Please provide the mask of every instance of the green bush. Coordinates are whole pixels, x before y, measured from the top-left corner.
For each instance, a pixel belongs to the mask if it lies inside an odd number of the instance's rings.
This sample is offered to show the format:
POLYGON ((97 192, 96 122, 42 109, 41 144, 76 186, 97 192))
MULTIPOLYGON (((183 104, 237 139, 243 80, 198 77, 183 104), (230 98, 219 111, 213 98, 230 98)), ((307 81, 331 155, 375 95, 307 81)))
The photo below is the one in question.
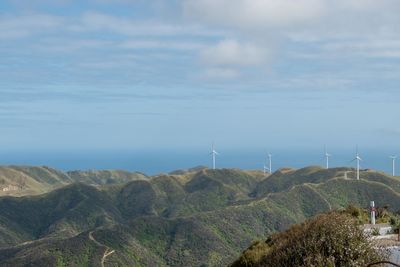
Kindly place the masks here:
POLYGON ((379 236, 380 234, 380 233, 378 228, 372 228, 371 234, 374 236, 379 236))
POLYGON ((362 212, 359 207, 358 207, 354 205, 350 204, 350 206, 349 204, 345 210, 348 214, 349 213, 352 217, 359 218, 361 216, 362 212))
POLYGON ((244 266, 249 267, 258 266, 258 263, 267 252, 269 250, 269 246, 266 242, 262 241, 255 241, 241 256, 231 267, 235 267, 244 266))
POLYGON ((273 266, 312 266, 316 267, 335 266, 364 266, 371 262, 384 259, 388 256, 386 252, 375 248, 360 228, 355 218, 347 214, 340 212, 331 212, 331 213, 319 215, 301 224, 293 226, 286 231, 274 234, 267 239, 266 244, 263 245, 264 251, 259 251, 259 247, 255 246, 255 253, 245 252, 240 259, 235 262, 232 267, 250 266, 254 267, 273 266))

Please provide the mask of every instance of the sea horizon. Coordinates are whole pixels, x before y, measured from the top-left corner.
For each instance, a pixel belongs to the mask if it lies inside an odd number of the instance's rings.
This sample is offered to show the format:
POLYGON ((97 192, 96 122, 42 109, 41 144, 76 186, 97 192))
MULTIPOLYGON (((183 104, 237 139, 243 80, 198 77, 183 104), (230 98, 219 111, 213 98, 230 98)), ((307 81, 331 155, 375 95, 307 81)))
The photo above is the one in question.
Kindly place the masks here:
MULTIPOLYGON (((115 169, 133 172, 141 172, 147 175, 153 175, 202 166, 211 167, 211 156, 207 150, 195 150, 181 151, 159 150, 142 151, 126 150, 88 150, 84 151, 33 151, 0 153, 0 165, 47 166, 64 171, 83 170, 106 170, 115 169)), ((323 151, 318 151, 314 149, 277 149, 270 152, 272 156, 272 170, 288 167, 297 169, 309 166, 317 166, 326 167, 326 162, 323 151)), ((252 149, 234 150, 218 150, 217 163, 217 168, 235 168, 247 170, 262 170, 264 163, 267 167, 267 153, 262 150, 252 149)), ((371 169, 384 172, 388 174, 392 174, 392 161, 388 156, 396 154, 387 149, 369 149, 360 150, 360 155, 363 160, 361 164, 361 169, 371 169)), ((330 150, 329 167, 355 167, 356 163, 352 161, 356 154, 354 150, 330 150)))

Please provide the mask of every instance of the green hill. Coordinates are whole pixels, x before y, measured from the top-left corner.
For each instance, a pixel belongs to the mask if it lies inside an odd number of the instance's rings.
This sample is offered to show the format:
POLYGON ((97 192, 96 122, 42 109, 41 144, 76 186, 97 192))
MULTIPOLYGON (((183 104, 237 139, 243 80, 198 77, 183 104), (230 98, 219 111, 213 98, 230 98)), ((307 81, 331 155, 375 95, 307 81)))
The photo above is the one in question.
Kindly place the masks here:
POLYGON ((134 173, 121 170, 91 170, 89 171, 70 171, 66 173, 74 182, 83 182, 88 184, 97 185, 115 184, 120 183, 125 183, 130 181, 139 180, 146 180, 147 176, 143 174, 138 172, 134 172, 134 173))
MULTIPOLYGON (((300 170, 284 169, 266 177, 261 172, 232 169, 187 171, 149 177, 141 177, 122 172, 85 172, 63 173, 66 186, 42 195, 18 197, 0 197, 0 267, 15 262, 14 266, 28 266, 33 263, 53 263, 57 266, 87 266, 98 265, 104 258, 105 266, 221 266, 231 263, 253 240, 262 238, 274 232, 284 230, 293 225, 322 212, 347 206, 352 203, 365 208, 372 199, 380 206, 387 205, 395 212, 400 204, 400 180, 381 173, 368 170, 361 171, 361 181, 353 180, 354 170, 349 168, 322 169, 318 167, 308 167, 300 170), (81 179, 84 183, 68 184, 81 179), (108 177, 119 177, 112 180, 117 182, 110 182, 108 177)), ((42 170, 45 177, 48 184, 51 176, 42 170)), ((35 176, 29 176, 40 180, 40 172, 35 176)))
POLYGON ((389 256, 389 251, 377 246, 364 232, 360 225, 360 218, 369 212, 350 205, 346 210, 336 211, 332 211, 320 214, 300 224, 293 225, 287 230, 270 235, 266 240, 260 241, 255 241, 249 248, 245 250, 237 260, 230 265, 232 267, 263 267, 286 266, 300 267, 305 266, 316 266, 320 267, 331 266, 347 266, 362 267, 374 262, 388 260, 389 256))
POLYGON ((146 180, 147 178, 144 174, 136 172, 134 173, 124 171, 114 170, 88 171, 78 171, 64 172, 44 166, 40 167, 22 166, 0 166, 0 196, 15 196, 36 195, 45 193, 72 183, 79 182, 94 185, 100 185, 124 183, 136 180, 146 180))

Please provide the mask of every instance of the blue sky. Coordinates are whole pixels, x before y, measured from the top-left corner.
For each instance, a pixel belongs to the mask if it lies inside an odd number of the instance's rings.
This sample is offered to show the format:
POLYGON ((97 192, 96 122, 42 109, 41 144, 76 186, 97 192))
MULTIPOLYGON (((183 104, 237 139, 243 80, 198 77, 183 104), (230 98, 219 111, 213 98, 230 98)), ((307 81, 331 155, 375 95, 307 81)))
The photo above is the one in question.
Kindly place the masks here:
POLYGON ((380 148, 399 151, 400 127, 398 121, 400 93, 399 88, 400 74, 400 2, 393 0, 300 0, 296 1, 250 0, 85 0, 80 1, 64 0, 2 0, 0 6, 0 145, 4 151, 39 150, 69 151, 122 149, 127 150, 187 149, 208 150, 213 140, 220 149, 322 148, 324 144, 337 148, 353 148, 357 142, 361 147, 380 148))

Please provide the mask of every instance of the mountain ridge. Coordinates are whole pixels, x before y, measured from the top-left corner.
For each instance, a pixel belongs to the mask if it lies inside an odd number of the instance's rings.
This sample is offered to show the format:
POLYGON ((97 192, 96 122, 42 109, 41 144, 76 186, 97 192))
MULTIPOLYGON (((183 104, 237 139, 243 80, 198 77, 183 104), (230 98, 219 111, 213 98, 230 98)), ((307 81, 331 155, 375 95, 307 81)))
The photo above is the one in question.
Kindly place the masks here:
POLYGON ((45 166, 24 166, 11 165, 7 166, 0 166, 0 196, 11 196, 37 195, 45 193, 72 183, 81 182, 94 185, 99 185, 125 183, 129 181, 140 180, 145 180, 149 178, 144 174, 139 172, 131 172, 120 170, 105 170, 69 171, 65 172, 45 166))
POLYGON ((65 266, 100 264, 105 252, 105 247, 114 252, 105 258, 105 266, 219 266, 229 264, 254 240, 274 232, 286 229, 291 225, 328 210, 342 208, 351 203, 366 207, 372 199, 379 205, 399 206, 400 202, 400 179, 366 169, 361 172, 361 180, 345 179, 343 172, 352 172, 353 168, 336 168, 327 170, 317 167, 308 167, 297 170, 279 170, 271 175, 265 175, 260 171, 244 171, 236 169, 205 169, 179 174, 164 174, 137 180, 101 185, 88 184, 87 179, 80 183, 74 183, 41 195, 14 197, 0 197, 0 254, 9 255, 0 257, 0 266, 16 260, 18 266, 27 266, 30 262, 55 263, 65 266), (89 237, 90 232, 104 247, 97 246, 89 237), (23 254, 31 255, 23 261, 16 259, 23 254), (74 243, 83 250, 80 254, 75 251, 74 243))

